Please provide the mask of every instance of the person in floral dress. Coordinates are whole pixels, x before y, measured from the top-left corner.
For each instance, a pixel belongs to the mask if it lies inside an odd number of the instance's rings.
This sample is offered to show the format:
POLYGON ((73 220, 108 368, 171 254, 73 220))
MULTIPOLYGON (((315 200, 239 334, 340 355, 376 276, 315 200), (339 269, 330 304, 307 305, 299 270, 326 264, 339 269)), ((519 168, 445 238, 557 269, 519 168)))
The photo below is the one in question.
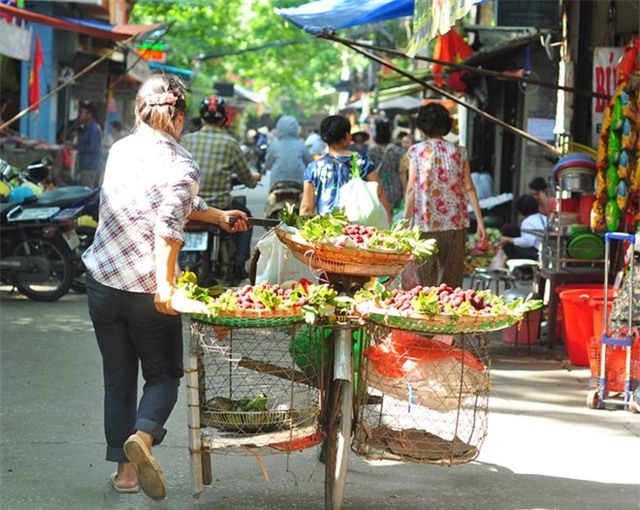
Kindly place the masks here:
POLYGON ((438 103, 431 103, 420 108, 417 117, 417 124, 425 140, 411 146, 407 154, 409 162, 409 173, 405 201, 404 217, 421 228, 424 238, 435 238, 439 251, 420 267, 420 277, 422 285, 434 285, 445 283, 455 288, 462 285, 464 268, 466 230, 470 227, 467 199, 477 217, 477 232, 480 241, 484 241, 486 234, 478 197, 470 173, 470 167, 465 149, 444 139, 451 129, 453 122, 448 110, 438 103))

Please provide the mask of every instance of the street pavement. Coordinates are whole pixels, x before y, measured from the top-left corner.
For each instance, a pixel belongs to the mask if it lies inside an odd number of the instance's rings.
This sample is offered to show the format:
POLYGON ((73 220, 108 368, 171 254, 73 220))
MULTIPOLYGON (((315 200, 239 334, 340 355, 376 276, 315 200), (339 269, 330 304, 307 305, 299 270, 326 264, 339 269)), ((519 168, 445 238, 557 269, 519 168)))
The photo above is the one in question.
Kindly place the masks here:
MULTIPOLYGON (((213 455, 214 482, 196 499, 191 494, 185 385, 169 422, 165 443, 153 450, 167 475, 168 499, 157 503, 140 494, 116 494, 107 481, 115 466, 104 461, 101 361, 87 311, 86 296, 71 293, 54 303, 34 303, 2 286, 0 290, 0 510, 136 510, 140 509, 305 510, 324 508, 324 474, 315 448, 291 455, 263 456, 270 482, 265 480, 262 469, 253 457, 213 455)), ((640 417, 624 410, 589 410, 584 403, 590 385, 588 369, 572 366, 560 346, 551 351, 542 346, 506 346, 497 334, 492 337, 491 391, 488 434, 478 458, 469 464, 449 468, 413 463, 368 462, 354 455, 350 456, 344 510, 526 510, 638 510, 640 506, 640 417)), ((250 204, 256 216, 260 216, 258 194, 250 204)), ((185 325, 185 345, 189 336, 185 325)))
MULTIPOLYGON (((86 296, 71 293, 55 303, 33 303, 5 289, 0 291, 0 508, 8 510, 102 510, 154 509, 289 510, 323 508, 323 467, 315 460, 315 448, 296 454, 263 457, 271 481, 266 481, 256 460, 249 456, 213 456, 214 483, 195 500, 191 495, 185 388, 168 423, 166 443, 154 450, 167 475, 169 492, 166 501, 154 502, 142 495, 116 494, 107 483, 114 466, 104 461, 101 361, 87 313, 86 296)), ((488 435, 478 459, 466 465, 449 468, 409 463, 367 462, 353 455, 350 460, 344 509, 362 510, 453 509, 494 510, 554 509, 561 510, 638 510, 640 498, 640 417, 624 410, 589 410, 584 403, 589 384, 589 370, 570 365, 559 347, 550 352, 543 347, 505 346, 497 334, 492 341, 492 382, 488 435)))

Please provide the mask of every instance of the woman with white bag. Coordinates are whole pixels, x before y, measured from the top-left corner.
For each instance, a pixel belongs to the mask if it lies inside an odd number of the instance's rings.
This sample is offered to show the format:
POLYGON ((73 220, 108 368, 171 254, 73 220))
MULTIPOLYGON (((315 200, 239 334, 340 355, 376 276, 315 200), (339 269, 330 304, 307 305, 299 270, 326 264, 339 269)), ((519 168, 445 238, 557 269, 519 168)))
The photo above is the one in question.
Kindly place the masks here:
POLYGON ((352 157, 354 153, 349 148, 351 141, 351 123, 344 117, 336 115, 327 117, 321 122, 320 135, 328 146, 328 152, 315 161, 309 164, 305 172, 303 196, 300 208, 300 215, 325 214, 336 208, 344 208, 347 216, 353 222, 385 228, 391 219, 391 208, 382 188, 378 173, 366 155, 356 154, 356 158, 352 157), (357 166, 358 176, 352 176, 354 165, 357 166))

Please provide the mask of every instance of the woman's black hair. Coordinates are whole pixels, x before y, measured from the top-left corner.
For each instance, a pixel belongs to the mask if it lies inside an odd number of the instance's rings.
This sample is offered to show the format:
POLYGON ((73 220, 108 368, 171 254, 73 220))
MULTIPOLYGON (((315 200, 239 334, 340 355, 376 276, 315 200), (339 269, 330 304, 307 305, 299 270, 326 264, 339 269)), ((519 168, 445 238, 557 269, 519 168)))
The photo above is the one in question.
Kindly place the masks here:
POLYGON ((374 139, 377 144, 389 144, 391 141, 391 127, 388 121, 378 121, 376 124, 376 133, 374 139))
POLYGON ((450 115, 448 110, 443 106, 438 103, 433 102, 419 108, 417 118, 417 125, 426 137, 439 137, 444 136, 451 131, 453 124, 453 120, 450 115))
POLYGON ((334 116, 329 116, 323 119, 320 126, 320 135, 323 141, 329 145, 336 143, 344 139, 351 130, 351 124, 348 119, 340 115, 332 115, 334 116))
POLYGON ((548 188, 547 181, 542 177, 535 177, 529 184, 529 189, 536 191, 542 191, 546 192, 548 188))
POLYGON ((526 217, 536 213, 539 211, 539 205, 536 199, 532 196, 528 194, 520 196, 517 201, 517 208, 519 213, 526 217))

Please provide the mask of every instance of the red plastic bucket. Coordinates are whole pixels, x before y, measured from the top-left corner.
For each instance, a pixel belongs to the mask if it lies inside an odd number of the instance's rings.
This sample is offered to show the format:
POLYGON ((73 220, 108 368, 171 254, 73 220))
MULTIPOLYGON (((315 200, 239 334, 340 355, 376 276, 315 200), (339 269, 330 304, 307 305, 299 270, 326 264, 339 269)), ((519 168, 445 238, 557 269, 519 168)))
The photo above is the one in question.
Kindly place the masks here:
POLYGON ((603 299, 604 293, 604 288, 596 289, 583 288, 572 290, 564 291, 560 293, 560 298, 563 306, 564 320, 564 340, 566 349, 572 364, 579 366, 589 366, 589 342, 590 338, 594 337, 594 326, 593 319, 594 309, 589 305, 589 301, 593 299, 603 299))
MULTIPOLYGON (((583 289, 603 289, 603 283, 576 283, 574 284, 564 284, 556 286, 555 291, 558 296, 564 291, 568 290, 583 289)), ((556 320, 556 329, 555 334, 556 338, 562 338, 564 341, 564 316, 562 304, 562 300, 557 305, 556 320)))

